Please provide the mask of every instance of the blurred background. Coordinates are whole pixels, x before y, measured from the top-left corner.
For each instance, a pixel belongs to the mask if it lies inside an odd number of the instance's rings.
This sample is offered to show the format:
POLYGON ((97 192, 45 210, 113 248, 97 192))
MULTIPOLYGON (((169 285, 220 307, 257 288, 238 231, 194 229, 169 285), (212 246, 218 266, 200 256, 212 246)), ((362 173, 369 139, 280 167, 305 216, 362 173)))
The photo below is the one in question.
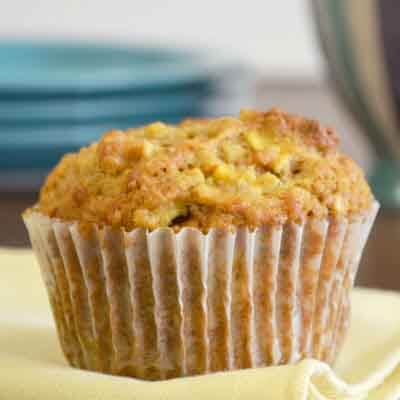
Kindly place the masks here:
POLYGON ((400 289, 400 273, 396 253, 400 220, 397 211, 400 192, 397 175, 398 144, 397 140, 396 51, 399 40, 395 0, 296 0, 231 2, 227 0, 213 1, 148 0, 144 1, 49 1, 0 0, 0 219, 0 246, 28 246, 28 238, 20 218, 21 211, 34 202, 42 180, 61 155, 94 140, 107 129, 138 125, 161 119, 172 123, 188 116, 217 115, 237 113, 241 107, 265 109, 276 106, 317 119, 336 127, 341 136, 343 149, 359 162, 369 175, 383 205, 363 259, 358 283, 369 286, 400 289))

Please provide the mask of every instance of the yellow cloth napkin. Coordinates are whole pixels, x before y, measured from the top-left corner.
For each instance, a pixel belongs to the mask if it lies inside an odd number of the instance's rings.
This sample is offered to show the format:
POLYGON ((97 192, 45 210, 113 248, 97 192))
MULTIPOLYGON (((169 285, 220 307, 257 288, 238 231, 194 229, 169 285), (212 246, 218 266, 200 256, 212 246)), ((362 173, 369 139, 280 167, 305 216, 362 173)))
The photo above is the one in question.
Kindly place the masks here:
POLYGON ((308 399, 400 399, 400 294, 362 289, 355 290, 353 297, 353 316, 349 336, 334 371, 323 363, 313 360, 306 360, 295 365, 255 369, 159 382, 145 382, 133 379, 110 376, 73 369, 68 366, 61 353, 38 268, 31 252, 2 249, 0 255, 0 400, 138 400, 150 400, 154 399, 173 400, 224 399, 228 400, 243 399, 303 400, 308 399))

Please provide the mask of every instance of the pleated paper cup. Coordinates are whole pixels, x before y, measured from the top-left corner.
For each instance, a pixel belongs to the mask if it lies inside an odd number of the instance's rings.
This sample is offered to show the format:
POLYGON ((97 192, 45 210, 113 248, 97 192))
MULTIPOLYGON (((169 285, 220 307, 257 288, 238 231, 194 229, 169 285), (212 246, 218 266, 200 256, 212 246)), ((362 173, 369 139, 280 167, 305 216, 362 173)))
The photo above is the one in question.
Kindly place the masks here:
POLYGON ((234 232, 222 229, 212 229, 206 234, 194 228, 184 228, 177 233, 167 227, 150 232, 140 228, 127 233, 123 230, 51 219, 37 212, 28 212, 24 217, 47 289, 61 345, 67 359, 72 366, 107 373, 154 380, 236 369, 292 363, 309 356, 332 364, 341 346, 349 323, 350 308, 349 297, 363 249, 379 206, 375 203, 367 214, 350 220, 322 220, 308 219, 302 224, 267 225, 252 231, 246 228, 237 228, 234 232))

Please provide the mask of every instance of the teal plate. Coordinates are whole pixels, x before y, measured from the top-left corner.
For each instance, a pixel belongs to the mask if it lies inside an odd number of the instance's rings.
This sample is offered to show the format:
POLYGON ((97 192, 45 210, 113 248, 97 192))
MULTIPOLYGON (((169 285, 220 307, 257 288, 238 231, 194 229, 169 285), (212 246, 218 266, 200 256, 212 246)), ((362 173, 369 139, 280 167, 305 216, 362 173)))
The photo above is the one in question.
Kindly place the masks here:
POLYGON ((112 119, 135 115, 140 115, 172 113, 179 113, 186 114, 195 108, 201 108, 213 96, 209 92, 183 92, 178 95, 174 93, 123 96, 114 96, 55 100, 37 100, 9 101, 0 99, 0 125, 9 124, 19 125, 23 124, 52 123, 78 123, 112 119))
POLYGON ((163 121, 167 123, 174 123, 178 122, 182 119, 191 116, 195 117, 202 115, 198 110, 192 109, 187 114, 177 113, 152 114, 146 115, 138 115, 105 123, 92 123, 77 125, 60 125, 52 126, 46 125, 40 126, 35 126, 0 128, 5 135, 0 135, 0 169, 48 168, 56 164, 63 154, 68 152, 75 151, 81 147, 99 139, 104 133, 112 129, 126 129, 130 127, 139 126, 155 121, 163 121))
POLYGON ((209 53, 205 53, 164 47, 138 47, 102 45, 85 43, 12 41, 10 42, 0 42, 0 95, 35 92, 49 93, 104 92, 123 90, 140 90, 152 88, 162 88, 209 80, 214 72, 223 68, 223 64, 209 53))

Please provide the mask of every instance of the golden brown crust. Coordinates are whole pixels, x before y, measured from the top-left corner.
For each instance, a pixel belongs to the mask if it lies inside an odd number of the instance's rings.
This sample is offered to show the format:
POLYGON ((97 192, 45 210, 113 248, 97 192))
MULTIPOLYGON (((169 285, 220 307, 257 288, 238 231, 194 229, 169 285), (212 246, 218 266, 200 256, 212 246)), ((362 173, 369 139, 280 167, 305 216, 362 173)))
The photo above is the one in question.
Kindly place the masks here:
POLYGON ((254 227, 269 223, 279 223, 288 220, 296 222, 307 216, 322 218, 330 216, 348 216, 362 213, 372 205, 373 197, 362 172, 352 160, 337 151, 338 137, 332 129, 322 127, 318 122, 289 114, 277 109, 264 112, 243 110, 238 118, 229 117, 216 119, 187 120, 176 126, 157 123, 124 132, 115 130, 105 134, 100 142, 83 149, 78 153, 66 155, 49 176, 40 194, 39 210, 50 217, 122 227, 128 230, 139 227, 152 229, 169 225, 177 230, 182 226, 193 226, 205 230, 211 227, 246 226, 254 227))

